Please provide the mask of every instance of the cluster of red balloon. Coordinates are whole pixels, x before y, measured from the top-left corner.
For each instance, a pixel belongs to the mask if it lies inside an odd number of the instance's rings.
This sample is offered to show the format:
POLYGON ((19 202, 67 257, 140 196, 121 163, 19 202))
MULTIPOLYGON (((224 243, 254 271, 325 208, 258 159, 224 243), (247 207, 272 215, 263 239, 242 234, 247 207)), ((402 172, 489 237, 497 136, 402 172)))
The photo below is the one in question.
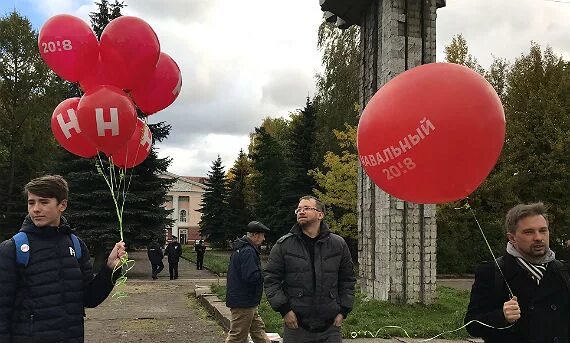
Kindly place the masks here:
POLYGON ((358 126, 357 137, 358 152, 361 165, 374 183, 386 192, 400 199, 417 203, 442 203, 463 199, 471 193, 483 182, 494 166, 501 152, 505 136, 505 116, 499 97, 491 85, 481 75, 466 67, 449 63, 433 63, 420 66, 404 72, 385 84, 370 100, 363 112, 358 126))
POLYGON ((137 117, 137 107, 146 115, 151 115, 167 107, 174 102, 181 90, 181 75, 179 67, 169 55, 161 51, 158 37, 148 23, 139 18, 128 16, 122 16, 110 22, 103 31, 99 42, 88 24, 79 18, 63 14, 50 18, 40 30, 38 44, 42 58, 57 75, 71 82, 78 82, 84 92, 81 98, 66 99, 57 106, 52 115, 51 128, 57 141, 68 151, 79 156, 89 158, 102 151, 119 167, 130 168, 142 163, 149 153, 152 145, 152 135, 145 121, 137 117))

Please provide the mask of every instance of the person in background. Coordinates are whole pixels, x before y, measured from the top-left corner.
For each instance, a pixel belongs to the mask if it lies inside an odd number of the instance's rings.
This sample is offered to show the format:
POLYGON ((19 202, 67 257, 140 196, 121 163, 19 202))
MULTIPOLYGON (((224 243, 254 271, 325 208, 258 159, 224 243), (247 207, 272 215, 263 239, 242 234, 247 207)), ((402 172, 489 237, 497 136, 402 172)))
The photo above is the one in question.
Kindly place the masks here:
POLYGON ((182 254, 182 248, 181 244, 177 240, 177 236, 172 236, 171 242, 167 246, 165 250, 165 255, 168 256, 169 272, 170 280, 177 279, 179 278, 178 271, 178 267, 179 259, 182 254))
POLYGON ((161 246, 159 245, 158 240, 154 239, 149 245, 147 249, 148 258, 151 264, 152 275, 152 279, 154 280, 158 279, 158 274, 164 269, 163 258, 164 254, 161 246))
POLYGON ((200 240, 196 246, 195 245, 195 250, 197 257, 196 266, 197 264, 197 270, 201 270, 203 269, 203 265, 204 257, 206 251, 206 247, 203 240, 200 240))

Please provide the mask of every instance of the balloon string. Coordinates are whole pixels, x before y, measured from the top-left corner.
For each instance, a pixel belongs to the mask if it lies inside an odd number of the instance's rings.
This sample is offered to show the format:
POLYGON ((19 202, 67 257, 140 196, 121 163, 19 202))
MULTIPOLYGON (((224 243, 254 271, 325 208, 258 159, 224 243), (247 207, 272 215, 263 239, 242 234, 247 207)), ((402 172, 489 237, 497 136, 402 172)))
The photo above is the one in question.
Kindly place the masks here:
MULTIPOLYGON (((457 329, 442 332, 433 337, 417 341, 418 342, 427 342, 435 339, 445 334, 449 333, 453 333, 462 329, 465 328, 472 323, 477 323, 489 328, 500 330, 510 329, 514 324, 504 327, 495 327, 479 321, 477 320, 472 320, 457 329)), ((374 334, 370 331, 366 330, 352 331, 349 336, 354 339, 360 336, 365 336, 369 335, 373 338, 377 338, 381 330, 388 328, 393 328, 400 329, 403 331, 407 338, 411 338, 408 333, 403 327, 390 325, 388 326, 384 326, 377 330, 374 334)))
POLYGON ((513 298, 513 293, 511 288, 499 264, 495 255, 481 226, 473 209, 468 202, 464 205, 471 213, 476 222, 479 229, 487 246, 487 247, 493 258, 493 260, 500 273, 506 284, 509 292, 510 298, 513 298))
MULTIPOLYGON (((119 168, 119 177, 117 177, 114 164, 112 162, 112 157, 108 158, 109 166, 109 173, 108 177, 104 171, 103 162, 98 150, 97 156, 100 163, 96 165, 98 171, 103 177, 111 193, 115 207, 117 216, 119 223, 119 228, 121 241, 124 241, 123 226, 123 215, 124 207, 132 173, 129 178, 128 185, 125 179, 125 173, 123 169, 119 168), (118 198, 120 193, 123 197, 121 207, 119 210, 118 198)), ((121 273, 113 285, 119 289, 112 295, 112 299, 119 300, 128 297, 128 293, 122 290, 122 286, 126 284, 128 271, 133 268, 135 261, 128 258, 128 254, 124 254, 121 258, 119 262, 113 270, 113 274, 120 269, 121 273)))

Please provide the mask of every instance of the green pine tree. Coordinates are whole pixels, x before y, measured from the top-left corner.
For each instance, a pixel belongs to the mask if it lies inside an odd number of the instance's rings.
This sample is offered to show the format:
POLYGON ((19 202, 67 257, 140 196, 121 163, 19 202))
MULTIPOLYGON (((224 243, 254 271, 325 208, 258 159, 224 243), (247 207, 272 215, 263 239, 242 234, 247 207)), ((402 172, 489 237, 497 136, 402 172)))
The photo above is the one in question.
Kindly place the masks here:
POLYGON ((232 239, 239 236, 245 232, 245 228, 252 219, 250 208, 247 203, 247 183, 251 170, 251 163, 242 149, 233 166, 228 173, 227 177, 228 181, 228 229, 232 239))
POLYGON ((90 13, 91 23, 94 31, 98 39, 100 39, 102 33, 107 24, 114 19, 122 16, 121 9, 127 6, 123 1, 120 2, 117 0, 113 4, 109 4, 108 0, 102 0, 99 2, 95 2, 98 9, 98 11, 90 13))
POLYGON ((270 228, 271 231, 268 236, 268 241, 273 242, 290 229, 284 225, 284 218, 280 217, 281 182, 286 170, 286 166, 283 156, 283 149, 275 137, 274 137, 266 130, 265 125, 255 129, 253 136, 253 141, 250 148, 250 158, 252 161, 253 170, 252 175, 252 186, 255 196, 253 200, 253 204, 255 219, 260 221, 270 228))
POLYGON ((308 97, 304 109, 298 114, 291 116, 291 122, 289 128, 289 139, 290 145, 286 152, 289 155, 287 159, 287 167, 281 182, 281 195, 276 213, 281 219, 279 223, 279 232, 285 232, 291 228, 296 221, 296 217, 293 211, 296 207, 301 196, 313 194, 313 189, 317 187, 313 176, 308 172, 316 167, 314 155, 316 155, 315 150, 316 116, 317 112, 315 107, 308 97))
POLYGON ((202 199, 201 218, 199 224, 201 236, 206 236, 208 241, 215 245, 225 247, 227 246, 227 241, 232 238, 227 226, 228 210, 228 202, 227 204, 228 191, 226 182, 224 169, 220 155, 212 164, 212 168, 208 173, 208 179, 205 184, 206 188, 202 199))

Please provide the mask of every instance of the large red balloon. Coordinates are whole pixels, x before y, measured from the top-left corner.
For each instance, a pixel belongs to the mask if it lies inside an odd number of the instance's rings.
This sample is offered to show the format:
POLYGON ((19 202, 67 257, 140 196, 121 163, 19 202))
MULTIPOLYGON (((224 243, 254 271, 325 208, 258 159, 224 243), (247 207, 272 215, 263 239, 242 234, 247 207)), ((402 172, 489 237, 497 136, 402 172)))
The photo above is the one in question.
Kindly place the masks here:
POLYGON ((168 54, 161 52, 158 62, 154 71, 150 77, 145 83, 134 89, 129 93, 141 111, 148 115, 155 113, 167 107, 174 102, 180 92, 182 84, 181 72, 177 64, 168 54))
POLYGON ((111 158, 113 164, 122 168, 131 168, 136 166, 143 162, 149 155, 152 144, 152 134, 147 124, 139 117, 136 128, 128 142, 120 149, 112 154, 111 158))
POLYGON ((137 119, 135 106, 130 99, 124 92, 117 88, 112 86, 105 85, 93 88, 83 95, 78 106, 78 120, 80 128, 99 150, 109 155, 121 148, 130 138, 136 126, 137 119))
POLYGON ((483 182, 494 166, 501 152, 505 135, 505 118, 500 100, 493 88, 483 77, 467 67, 448 63, 433 63, 414 68, 401 74, 382 87, 371 99, 363 112, 358 126, 357 139, 359 159, 366 172, 375 184, 386 192, 402 200, 419 203, 441 203, 462 199, 471 193, 483 182))
POLYGON ((97 153, 95 146, 85 137, 80 128, 77 118, 77 107, 81 98, 76 97, 67 99, 60 103, 55 109, 52 115, 51 122, 51 129, 56 139, 63 148, 72 153, 81 157, 89 158, 95 156, 97 153))
POLYGON ((116 78, 118 87, 127 90, 132 90, 141 82, 147 79, 153 71, 159 58, 160 50, 159 40, 150 25, 138 17, 122 16, 113 20, 107 25, 102 33, 100 43, 100 48, 101 60, 116 78))
POLYGON ((57 74, 64 79, 72 82, 76 82, 83 78, 90 70, 97 61, 99 50, 97 39, 89 25, 79 18, 66 14, 62 14, 51 17, 42 27, 39 34, 38 43, 41 56, 48 66, 57 74))
POLYGON ((86 75, 79 81, 81 89, 86 92, 95 87, 102 85, 110 85, 117 86, 118 83, 111 72, 105 66, 99 57, 96 64, 93 65, 91 72, 86 75))

